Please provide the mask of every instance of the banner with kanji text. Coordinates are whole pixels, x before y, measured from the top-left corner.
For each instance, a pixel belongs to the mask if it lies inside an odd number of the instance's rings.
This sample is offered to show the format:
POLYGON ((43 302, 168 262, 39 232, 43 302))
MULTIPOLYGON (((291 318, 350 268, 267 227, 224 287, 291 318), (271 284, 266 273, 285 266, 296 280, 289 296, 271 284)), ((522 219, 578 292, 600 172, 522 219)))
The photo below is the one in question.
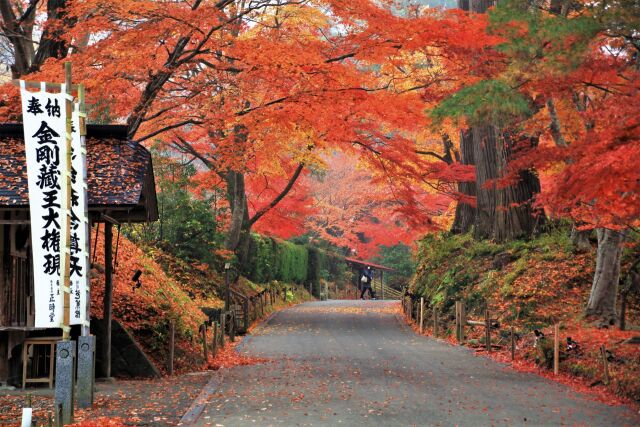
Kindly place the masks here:
POLYGON ((63 320, 63 291, 61 287, 62 251, 65 216, 62 209, 64 205, 62 190, 64 183, 64 169, 66 162, 66 96, 63 89, 60 93, 46 93, 44 82, 39 92, 30 92, 26 90, 24 82, 21 81, 22 111, 27 168, 33 261, 35 327, 60 327, 63 320))
POLYGON ((87 305, 90 269, 89 264, 89 231, 88 214, 86 153, 85 138, 82 134, 81 115, 79 108, 79 103, 74 104, 75 109, 72 114, 72 137, 71 152, 72 156, 71 183, 71 210, 70 247, 70 286, 71 290, 70 319, 70 325, 81 324, 87 325, 87 305))

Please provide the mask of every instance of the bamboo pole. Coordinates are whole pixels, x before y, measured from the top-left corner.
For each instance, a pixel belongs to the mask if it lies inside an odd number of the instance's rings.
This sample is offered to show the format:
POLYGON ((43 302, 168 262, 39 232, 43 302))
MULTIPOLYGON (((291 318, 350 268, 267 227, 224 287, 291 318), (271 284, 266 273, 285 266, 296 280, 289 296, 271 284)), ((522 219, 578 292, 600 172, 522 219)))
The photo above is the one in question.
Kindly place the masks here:
MULTIPOLYGON (((65 173, 62 177, 61 187, 65 190, 60 194, 64 195, 64 200, 61 201, 64 218, 61 218, 62 231, 61 238, 62 259, 60 264, 62 268, 61 272, 62 276, 61 290, 63 291, 63 322, 61 326, 63 334, 63 340, 70 340, 70 308, 71 304, 70 289, 70 251, 71 243, 70 239, 71 223, 71 176, 72 118, 73 102, 67 99, 66 104, 66 136, 65 140, 66 148, 65 165, 64 169, 65 173)), ((65 90, 67 95, 71 95, 72 71, 71 62, 65 62, 64 66, 65 72, 65 90)))
POLYGON ((559 323, 554 324, 554 351, 553 355, 554 359, 554 375, 558 375, 559 371, 559 344, 560 340, 559 333, 559 323))
MULTIPOLYGON (((63 84, 57 83, 46 82, 46 90, 52 92, 56 90, 60 91, 63 84)), ((36 89, 40 89, 42 83, 34 81, 25 81, 25 87, 27 88, 36 89)), ((20 79, 14 79, 11 83, 15 86, 20 87, 20 79)), ((78 90, 80 85, 71 85, 66 87, 72 90, 78 90)))

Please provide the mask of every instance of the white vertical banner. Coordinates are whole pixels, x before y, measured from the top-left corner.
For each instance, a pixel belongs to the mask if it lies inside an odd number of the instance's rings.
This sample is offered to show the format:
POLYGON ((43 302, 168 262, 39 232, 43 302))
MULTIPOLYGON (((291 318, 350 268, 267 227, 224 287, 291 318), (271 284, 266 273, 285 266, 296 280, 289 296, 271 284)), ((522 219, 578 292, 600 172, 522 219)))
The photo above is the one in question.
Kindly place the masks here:
POLYGON ((88 325, 87 312, 87 302, 89 286, 89 236, 88 211, 86 152, 85 138, 81 131, 81 115, 79 103, 75 103, 72 115, 72 137, 71 152, 72 158, 71 181, 71 218, 70 241, 70 286, 71 290, 70 319, 70 325, 88 325))
POLYGON ((21 91, 23 122, 27 168, 31 227, 31 241, 33 260, 35 327, 60 327, 63 321, 63 289, 61 288, 63 239, 65 216, 63 212, 65 183, 64 178, 66 158, 66 102, 65 88, 59 93, 47 93, 45 83, 41 83, 41 90, 37 92, 30 92, 26 90, 24 81, 21 81, 21 91))

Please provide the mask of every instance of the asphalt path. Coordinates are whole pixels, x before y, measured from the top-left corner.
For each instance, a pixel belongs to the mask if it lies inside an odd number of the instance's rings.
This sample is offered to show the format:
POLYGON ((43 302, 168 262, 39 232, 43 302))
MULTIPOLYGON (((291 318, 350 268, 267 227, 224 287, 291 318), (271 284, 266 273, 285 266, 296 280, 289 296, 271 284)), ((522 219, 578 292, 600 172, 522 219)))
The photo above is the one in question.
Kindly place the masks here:
POLYGON ((516 372, 487 358, 475 356, 468 350, 416 334, 399 320, 397 302, 379 301, 328 301, 307 303, 277 313, 243 341, 240 351, 249 355, 269 358, 269 362, 224 370, 197 421, 197 425, 228 426, 361 426, 476 426, 509 425, 538 426, 564 425, 609 426, 640 426, 640 415, 627 407, 605 405, 555 382, 530 374, 516 372))

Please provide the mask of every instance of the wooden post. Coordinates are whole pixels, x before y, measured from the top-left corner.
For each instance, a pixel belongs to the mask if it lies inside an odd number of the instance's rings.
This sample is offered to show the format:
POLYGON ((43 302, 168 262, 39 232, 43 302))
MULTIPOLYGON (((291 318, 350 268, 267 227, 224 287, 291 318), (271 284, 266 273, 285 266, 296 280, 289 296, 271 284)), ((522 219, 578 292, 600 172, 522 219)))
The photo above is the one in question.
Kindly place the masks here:
POLYGON ((207 344, 207 325, 208 324, 204 323, 200 326, 200 330, 202 334, 202 357, 204 357, 204 363, 207 363, 209 360, 209 347, 207 344))
POLYGON ((438 317, 438 311, 437 307, 434 307, 433 310, 433 336, 436 337, 437 337, 439 332, 438 317))
POLYGON ((460 318, 460 338, 463 343, 465 339, 465 327, 467 322, 466 318, 466 314, 464 302, 460 300, 460 307, 459 305, 460 314, 459 312, 460 318))
POLYGON ((212 350, 212 354, 213 358, 215 358, 217 353, 218 337, 218 322, 213 321, 213 329, 212 350))
POLYGON ((381 289, 381 297, 383 301, 385 298, 385 290, 384 281, 383 270, 380 270, 381 289))
POLYGON ((603 381, 606 386, 610 383, 610 378, 608 365, 608 361, 605 344, 600 347, 600 350, 603 361, 604 380, 603 381))
POLYGON ((112 255, 113 237, 112 223, 105 222, 104 249, 105 253, 104 257, 105 267, 105 290, 103 300, 103 311, 104 333, 102 351, 103 372, 103 377, 107 378, 111 377, 111 355, 112 315, 113 289, 113 277, 112 273, 113 263, 112 255))
POLYGON ((236 320, 235 311, 231 311, 230 314, 230 332, 229 336, 231 342, 235 342, 236 324, 236 320))
POLYGON ((560 340, 559 333, 559 323, 554 324, 554 350, 553 354, 554 360, 554 375, 558 375, 559 371, 559 344, 560 340))
POLYGON ((515 358, 515 351, 516 347, 515 334, 514 327, 511 327, 510 333, 511 343, 511 360, 513 361, 515 358))
POLYGON ((423 333, 424 315, 424 299, 422 296, 420 299, 420 324, 419 329, 421 335, 423 333))
POLYGON ((259 295, 260 309, 261 317, 265 316, 264 315, 263 295, 259 295))
POLYGON ((243 310, 244 332, 248 331, 249 327, 249 301, 246 297, 243 301, 243 310))
POLYGON ((226 312, 223 311, 223 312, 220 319, 220 342, 221 348, 224 348, 225 343, 226 323, 226 312))
POLYGON ((56 421, 56 425, 59 427, 64 427, 63 414, 63 408, 62 404, 58 404, 55 409, 56 411, 56 415, 55 417, 56 421))
POLYGON ((174 365, 174 361, 175 339, 175 324, 173 320, 169 324, 169 354, 168 369, 168 373, 170 376, 173 375, 174 365))
POLYGON ((491 324, 490 320, 489 311, 488 309, 485 309, 485 341, 487 352, 490 353, 491 351, 491 324))
POLYGON ((627 293, 623 292, 621 296, 621 307, 620 311, 619 328, 623 332, 626 328, 626 315, 627 297, 627 293))
POLYGON ((459 343, 460 341, 460 333, 459 335, 460 327, 460 316, 459 301, 456 300, 454 305, 455 309, 455 329, 456 339, 459 343))

